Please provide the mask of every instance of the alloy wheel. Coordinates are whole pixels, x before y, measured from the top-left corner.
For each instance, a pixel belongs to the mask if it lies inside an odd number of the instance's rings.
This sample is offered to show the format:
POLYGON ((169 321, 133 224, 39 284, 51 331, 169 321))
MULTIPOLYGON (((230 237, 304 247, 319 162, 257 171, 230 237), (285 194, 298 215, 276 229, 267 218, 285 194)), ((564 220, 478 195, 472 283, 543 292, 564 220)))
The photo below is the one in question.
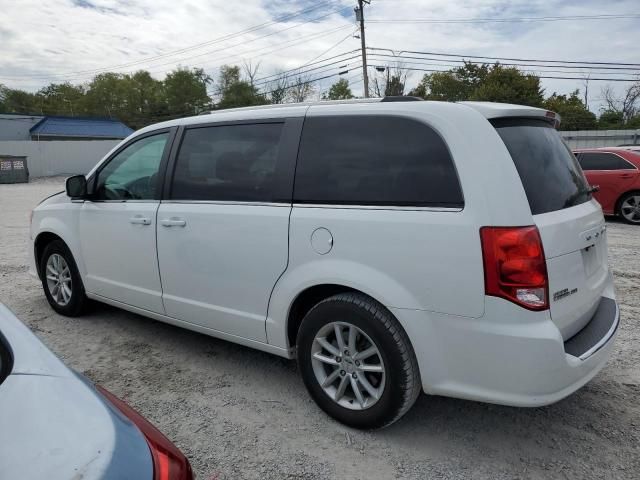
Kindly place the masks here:
POLYGON ((343 407, 353 410, 364 410, 374 405, 381 398, 385 385, 385 367, 382 357, 378 348, 368 335, 359 328, 347 322, 332 322, 322 327, 315 336, 312 346, 311 357, 312 366, 316 379, 326 394, 336 403, 343 407))
POLYGON ((625 199, 621 206, 621 212, 625 219, 631 222, 636 223, 640 223, 640 195, 632 195, 625 199))
POLYGON ((71 299, 72 293, 72 281, 70 268, 66 261, 60 254, 54 253, 48 259, 46 265, 46 277, 48 290, 55 303, 61 306, 66 306, 71 299))

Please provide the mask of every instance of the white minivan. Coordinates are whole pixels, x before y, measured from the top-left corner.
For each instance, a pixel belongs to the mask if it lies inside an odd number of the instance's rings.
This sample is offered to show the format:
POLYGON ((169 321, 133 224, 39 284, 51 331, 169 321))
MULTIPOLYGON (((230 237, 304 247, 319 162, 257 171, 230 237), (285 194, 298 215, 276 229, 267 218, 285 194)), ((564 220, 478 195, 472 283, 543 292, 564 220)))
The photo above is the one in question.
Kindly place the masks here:
POLYGON ((65 192, 46 199, 33 212, 31 262, 52 308, 64 315, 80 315, 90 298, 152 318, 296 360, 309 393, 323 410, 343 423, 360 428, 383 427, 403 416, 421 392, 516 406, 539 406, 558 401, 584 385, 605 365, 620 319, 607 260, 606 227, 602 212, 576 161, 554 128, 559 120, 555 113, 529 107, 493 103, 405 101, 390 99, 273 106, 229 110, 152 125, 133 134, 108 154, 88 175, 68 178, 65 192))

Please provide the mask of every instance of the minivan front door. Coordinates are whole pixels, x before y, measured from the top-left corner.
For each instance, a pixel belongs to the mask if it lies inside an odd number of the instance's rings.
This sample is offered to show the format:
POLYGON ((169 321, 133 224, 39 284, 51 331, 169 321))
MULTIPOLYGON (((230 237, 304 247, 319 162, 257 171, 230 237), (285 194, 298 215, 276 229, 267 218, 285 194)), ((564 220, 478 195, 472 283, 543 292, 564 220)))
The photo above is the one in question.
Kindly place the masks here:
MULTIPOLYGON (((299 134, 283 120, 269 122, 196 126, 186 129, 176 158, 170 191, 158 210, 158 254, 166 315, 223 333, 261 342, 266 342, 265 324, 270 294, 277 280, 286 268, 288 260, 288 234, 294 164, 299 134)), ((298 128, 302 122, 294 122, 298 128)))
POLYGON ((164 313, 156 249, 156 218, 160 195, 159 191, 161 166, 169 148, 171 132, 166 131, 138 138, 120 150, 98 171, 89 200, 84 202, 79 219, 79 233, 82 255, 86 269, 85 288, 87 292, 153 312, 164 313))

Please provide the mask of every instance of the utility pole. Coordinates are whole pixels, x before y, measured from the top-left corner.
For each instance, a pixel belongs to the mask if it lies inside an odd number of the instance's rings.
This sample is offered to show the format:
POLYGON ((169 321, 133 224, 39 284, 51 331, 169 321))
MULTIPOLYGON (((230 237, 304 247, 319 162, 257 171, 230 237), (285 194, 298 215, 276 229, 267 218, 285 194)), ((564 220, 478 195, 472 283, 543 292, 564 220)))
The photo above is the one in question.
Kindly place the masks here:
POLYGON ((355 8, 356 20, 360 22, 360 33, 361 43, 362 63, 363 72, 364 88, 364 94, 365 98, 369 98, 369 85, 367 69, 367 61, 366 50, 364 9, 364 4, 370 4, 370 0, 358 0, 358 7, 355 8))

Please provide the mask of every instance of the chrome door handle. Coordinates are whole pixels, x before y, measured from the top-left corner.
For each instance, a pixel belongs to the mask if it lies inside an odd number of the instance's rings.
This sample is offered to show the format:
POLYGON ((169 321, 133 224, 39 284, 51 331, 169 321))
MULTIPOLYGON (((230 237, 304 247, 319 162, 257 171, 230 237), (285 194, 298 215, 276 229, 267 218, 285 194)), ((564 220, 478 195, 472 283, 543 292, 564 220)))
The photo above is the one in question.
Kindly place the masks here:
POLYGON ((186 221, 182 219, 170 218, 168 219, 162 219, 160 223, 162 226, 169 227, 177 226, 182 227, 186 226, 186 221))
POLYGON ((148 218, 140 216, 134 216, 129 219, 129 220, 131 224, 150 225, 152 221, 148 218))

